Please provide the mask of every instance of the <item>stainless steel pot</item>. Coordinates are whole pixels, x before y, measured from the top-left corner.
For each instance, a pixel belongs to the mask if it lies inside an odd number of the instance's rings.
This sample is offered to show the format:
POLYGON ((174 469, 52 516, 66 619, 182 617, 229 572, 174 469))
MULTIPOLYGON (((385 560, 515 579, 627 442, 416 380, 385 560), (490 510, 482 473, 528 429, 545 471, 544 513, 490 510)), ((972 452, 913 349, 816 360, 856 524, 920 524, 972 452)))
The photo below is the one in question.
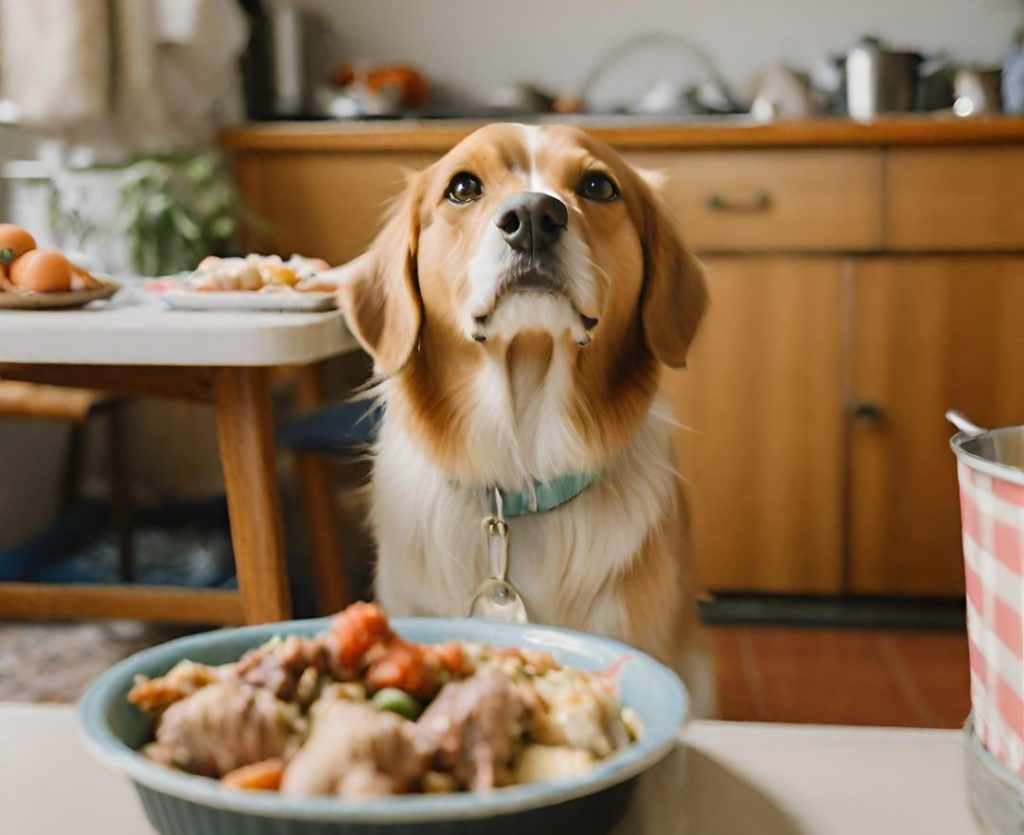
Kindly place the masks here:
POLYGON ((914 108, 917 90, 919 67, 923 58, 919 53, 884 50, 877 39, 865 38, 850 50, 846 58, 846 84, 848 113, 854 120, 869 121, 881 113, 910 111, 914 108))

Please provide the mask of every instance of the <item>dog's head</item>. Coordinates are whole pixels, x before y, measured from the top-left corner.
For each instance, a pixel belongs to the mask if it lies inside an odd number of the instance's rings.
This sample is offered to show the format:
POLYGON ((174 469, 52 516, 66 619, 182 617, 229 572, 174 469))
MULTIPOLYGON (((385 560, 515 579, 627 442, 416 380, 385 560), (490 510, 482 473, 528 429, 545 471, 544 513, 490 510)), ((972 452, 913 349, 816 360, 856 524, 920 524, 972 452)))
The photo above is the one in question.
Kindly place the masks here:
POLYGON ((684 248, 673 225, 645 179, 608 146, 571 127, 494 124, 476 131, 429 168, 412 176, 369 251, 351 264, 341 292, 342 307, 356 336, 373 357, 379 374, 392 375, 404 368, 422 336, 432 332, 468 351, 481 351, 527 332, 543 332, 577 350, 586 352, 591 341, 613 351, 634 343, 668 366, 681 367, 707 302, 703 271, 698 261, 684 248))

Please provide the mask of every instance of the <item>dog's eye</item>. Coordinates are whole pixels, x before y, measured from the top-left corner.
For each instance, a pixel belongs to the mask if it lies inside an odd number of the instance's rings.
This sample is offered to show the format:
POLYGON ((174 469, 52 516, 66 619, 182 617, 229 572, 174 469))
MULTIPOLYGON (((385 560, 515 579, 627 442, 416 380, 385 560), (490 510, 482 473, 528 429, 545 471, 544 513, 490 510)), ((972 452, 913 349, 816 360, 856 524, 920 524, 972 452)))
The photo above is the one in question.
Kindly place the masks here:
POLYGON ((583 175, 577 187, 577 193, 585 199, 595 202, 609 202, 619 197, 619 192, 614 182, 605 174, 598 172, 588 172, 583 175))
POLYGON ((481 198, 483 191, 483 187, 481 181, 473 175, 467 172, 462 172, 455 175, 450 182, 446 192, 446 197, 452 202, 458 204, 466 204, 481 198))

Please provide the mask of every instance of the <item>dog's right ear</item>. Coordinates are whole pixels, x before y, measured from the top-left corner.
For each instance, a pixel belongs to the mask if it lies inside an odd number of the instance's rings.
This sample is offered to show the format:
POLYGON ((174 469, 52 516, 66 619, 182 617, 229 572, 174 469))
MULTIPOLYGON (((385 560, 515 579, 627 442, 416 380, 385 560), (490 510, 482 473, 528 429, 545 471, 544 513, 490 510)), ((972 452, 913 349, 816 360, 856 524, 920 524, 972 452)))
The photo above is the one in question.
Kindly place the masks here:
POLYGON ((414 175, 410 179, 404 192, 389 209, 384 225, 366 252, 339 270, 344 274, 339 283, 339 302, 349 327, 360 343, 373 358, 376 372, 383 376, 393 375, 402 369, 417 346, 422 318, 422 306, 419 292, 417 270, 417 253, 419 229, 420 178, 414 175))

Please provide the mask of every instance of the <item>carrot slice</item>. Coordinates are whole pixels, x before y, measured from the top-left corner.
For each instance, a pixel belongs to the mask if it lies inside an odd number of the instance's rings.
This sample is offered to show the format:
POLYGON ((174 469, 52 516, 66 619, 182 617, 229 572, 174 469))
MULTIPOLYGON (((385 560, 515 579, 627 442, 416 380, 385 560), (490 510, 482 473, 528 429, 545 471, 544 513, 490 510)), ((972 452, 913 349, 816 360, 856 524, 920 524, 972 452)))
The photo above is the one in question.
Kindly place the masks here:
POLYGON ((284 764, 280 758, 272 758, 237 768, 225 774, 220 780, 223 785, 233 788, 248 790, 258 790, 275 791, 279 790, 283 776, 284 764))

